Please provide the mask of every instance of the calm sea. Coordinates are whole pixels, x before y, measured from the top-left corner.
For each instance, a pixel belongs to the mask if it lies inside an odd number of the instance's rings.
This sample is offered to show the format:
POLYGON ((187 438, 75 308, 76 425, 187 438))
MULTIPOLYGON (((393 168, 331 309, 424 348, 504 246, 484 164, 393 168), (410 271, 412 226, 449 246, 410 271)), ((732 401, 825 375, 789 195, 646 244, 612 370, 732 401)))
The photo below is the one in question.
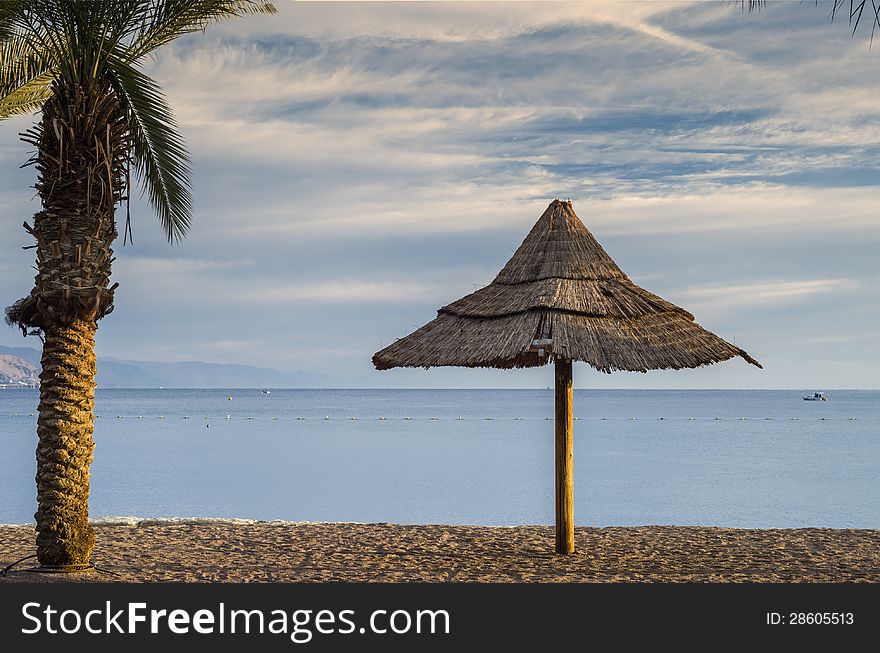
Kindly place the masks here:
MULTIPOLYGON (((257 390, 104 390, 98 392, 91 508, 92 516, 131 515, 150 517, 229 517, 296 520, 513 525, 552 523, 554 516, 552 390, 272 390, 269 395, 257 390)), ((745 527, 880 527, 880 391, 834 391, 827 402, 803 402, 803 391, 577 391, 575 397, 575 517, 578 525, 694 524, 745 527)), ((0 523, 32 523, 35 506, 34 465, 36 390, 0 390, 0 523)))

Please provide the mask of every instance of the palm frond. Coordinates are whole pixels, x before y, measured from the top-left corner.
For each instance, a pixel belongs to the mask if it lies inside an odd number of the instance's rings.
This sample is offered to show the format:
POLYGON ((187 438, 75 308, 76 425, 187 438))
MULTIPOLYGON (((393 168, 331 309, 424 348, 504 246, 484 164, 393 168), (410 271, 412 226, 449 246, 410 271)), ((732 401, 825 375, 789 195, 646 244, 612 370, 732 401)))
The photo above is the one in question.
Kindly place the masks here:
POLYGON ((15 10, 6 9, 4 20, 10 33, 5 40, 13 41, 35 53, 40 52, 46 57, 52 59, 60 68, 67 59, 72 59, 74 54, 69 36, 63 26, 64 15, 58 0, 20 0, 14 3, 15 10))
POLYGON ((17 19, 21 16, 23 7, 27 4, 29 0, 7 0, 0 3, 0 41, 4 41, 8 39, 13 32, 17 19))
POLYGON ((179 132, 171 110, 158 84, 151 78, 122 59, 115 56, 108 61, 108 72, 112 86, 117 95, 128 122, 132 139, 133 161, 142 189, 157 213, 168 240, 174 242, 185 237, 191 222, 191 175, 188 156, 183 139, 179 132))
POLYGON ((157 0, 149 3, 142 3, 136 19, 131 21, 131 43, 127 50, 127 62, 132 63, 161 46, 185 34, 204 30, 214 23, 250 14, 275 14, 277 10, 273 3, 265 0, 157 0))
MULTIPOLYGON (((871 33, 870 37, 872 42, 876 31, 880 26, 880 0, 833 0, 830 12, 830 18, 832 22, 841 14, 846 14, 854 36, 861 22, 867 7, 871 18, 871 33)), ((750 13, 754 11, 758 12, 768 7, 768 0, 739 0, 740 7, 750 13)), ((819 5, 818 0, 814 4, 819 5)))
POLYGON ((0 120, 16 115, 36 111, 49 96, 51 92, 51 83, 55 76, 55 62, 49 53, 34 47, 26 38, 18 38, 17 34, 7 32, 7 40, 0 41, 0 120))
MULTIPOLYGON (((844 8, 848 5, 848 20, 853 29, 852 34, 854 35, 859 25, 866 6, 868 6, 868 0, 848 0, 834 0, 831 13, 832 19, 839 13, 843 13, 844 8)), ((880 3, 876 0, 871 0, 870 4, 871 26, 871 33, 870 37, 872 45, 876 29, 880 27, 880 3)))
POLYGON ((8 93, 4 93, 0 98, 0 121, 18 115, 34 113, 39 110, 51 95, 51 85, 55 77, 54 72, 49 71, 8 93))

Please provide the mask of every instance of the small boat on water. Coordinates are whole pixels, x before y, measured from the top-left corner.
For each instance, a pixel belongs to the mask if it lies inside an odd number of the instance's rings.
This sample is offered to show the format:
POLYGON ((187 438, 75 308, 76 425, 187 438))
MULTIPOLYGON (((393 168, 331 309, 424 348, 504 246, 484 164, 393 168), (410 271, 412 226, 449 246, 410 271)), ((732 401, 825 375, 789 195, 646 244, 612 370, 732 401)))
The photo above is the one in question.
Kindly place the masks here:
POLYGON ((823 392, 816 392, 811 395, 802 397, 804 401, 827 401, 827 397, 825 396, 823 392))
POLYGON ((266 394, 265 395, 271 394, 270 390, 268 389, 264 389, 266 390, 262 390, 262 394, 266 394))

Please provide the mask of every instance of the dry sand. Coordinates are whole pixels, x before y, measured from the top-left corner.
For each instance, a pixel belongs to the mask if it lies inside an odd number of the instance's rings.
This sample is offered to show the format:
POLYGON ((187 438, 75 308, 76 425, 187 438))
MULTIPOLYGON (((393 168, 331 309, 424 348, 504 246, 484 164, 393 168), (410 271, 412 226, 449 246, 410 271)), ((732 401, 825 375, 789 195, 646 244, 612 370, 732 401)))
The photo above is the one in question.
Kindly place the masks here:
MULTIPOLYGON (((768 529, 764 530, 669 526, 576 528, 576 553, 570 556, 553 555, 553 527, 410 526, 387 524, 332 524, 198 520, 145 520, 119 524, 96 523, 97 543, 93 559, 101 571, 77 574, 41 574, 23 571, 36 561, 28 559, 0 578, 0 582, 108 581, 285 582, 365 581, 370 582, 615 582, 619 581, 706 582, 879 582, 880 574, 880 530, 828 529, 768 529)), ((33 526, 0 526, 0 568, 35 552, 33 526)))

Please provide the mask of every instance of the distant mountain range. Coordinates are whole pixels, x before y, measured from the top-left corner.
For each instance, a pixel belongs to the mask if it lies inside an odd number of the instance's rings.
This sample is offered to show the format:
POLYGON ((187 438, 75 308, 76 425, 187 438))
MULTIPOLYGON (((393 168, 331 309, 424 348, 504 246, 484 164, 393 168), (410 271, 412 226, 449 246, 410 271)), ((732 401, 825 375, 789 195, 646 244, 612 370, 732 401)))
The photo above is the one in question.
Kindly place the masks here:
POLYGON ((0 384, 23 385, 33 385, 39 382, 39 367, 34 365, 27 360, 21 357, 4 353, 0 353, 0 384))
MULTIPOLYGON (((331 377, 304 372, 284 372, 273 369, 245 365, 197 362, 193 361, 168 363, 111 359, 99 357, 97 383, 101 388, 239 388, 283 388, 326 387, 337 385, 331 377)), ((0 346, 0 383, 27 384, 37 383, 40 366, 40 352, 35 348, 0 346)))

